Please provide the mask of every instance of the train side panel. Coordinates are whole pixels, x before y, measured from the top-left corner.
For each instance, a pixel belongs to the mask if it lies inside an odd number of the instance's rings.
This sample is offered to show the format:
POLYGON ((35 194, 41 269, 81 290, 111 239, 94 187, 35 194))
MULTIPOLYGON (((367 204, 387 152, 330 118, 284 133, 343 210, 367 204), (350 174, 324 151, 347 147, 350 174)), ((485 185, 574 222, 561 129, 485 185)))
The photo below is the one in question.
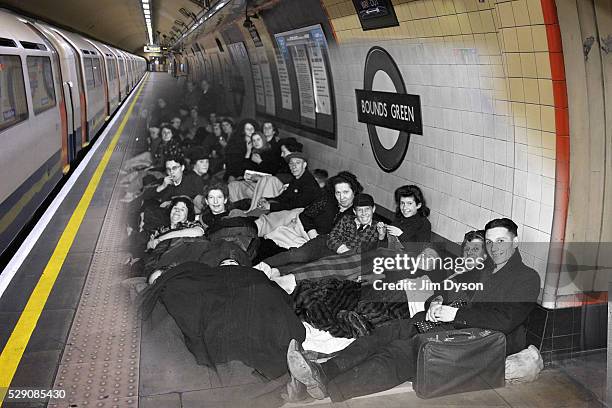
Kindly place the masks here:
POLYGON ((0 172, 3 176, 0 185, 0 250, 6 248, 53 188, 62 176, 61 154, 62 154, 61 121, 59 105, 61 100, 55 77, 58 66, 54 66, 53 52, 44 44, 44 40, 13 14, 0 10, 0 36, 3 40, 0 49, 0 88, 7 91, 0 96, 0 136, 3 142, 0 152, 0 172))
POLYGON ((81 74, 84 79, 84 90, 87 124, 87 139, 86 144, 88 144, 103 125, 106 114, 106 102, 105 87, 102 75, 103 74, 101 56, 99 52, 81 36, 64 30, 56 30, 68 41, 78 54, 80 61, 81 74))
POLYGON ((62 86, 64 97, 64 101, 68 125, 68 162, 70 163, 75 159, 77 154, 82 149, 82 140, 85 140, 86 120, 84 102, 84 97, 80 98, 80 94, 84 92, 82 80, 80 76, 78 55, 66 40, 49 26, 39 23, 34 24, 46 37, 54 46, 57 51, 59 56, 62 86))

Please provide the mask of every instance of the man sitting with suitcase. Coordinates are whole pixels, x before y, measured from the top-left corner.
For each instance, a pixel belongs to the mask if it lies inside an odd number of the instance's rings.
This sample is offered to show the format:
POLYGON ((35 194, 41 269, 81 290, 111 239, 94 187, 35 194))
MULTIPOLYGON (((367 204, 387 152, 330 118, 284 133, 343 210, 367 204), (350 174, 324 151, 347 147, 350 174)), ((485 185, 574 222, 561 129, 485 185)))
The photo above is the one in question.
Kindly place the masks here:
MULTIPOLYGON (((377 328, 370 336, 360 337, 333 358, 322 364, 310 361, 305 358, 299 343, 294 340, 290 343, 287 355, 287 363, 293 379, 304 385, 312 398, 321 399, 329 396, 334 403, 392 388, 406 381, 415 381, 418 350, 416 319, 396 320, 388 325, 377 328)), ((513 354, 525 348, 525 330, 523 325, 538 298, 540 287, 540 279, 538 273, 524 264, 518 249, 517 225, 507 217, 490 221, 485 227, 486 249, 495 266, 479 275, 484 290, 476 292, 466 305, 459 308, 432 302, 426 315, 428 321, 451 323, 453 328, 468 328, 475 327, 498 331, 506 335, 506 355, 513 354)), ((299 397, 294 390, 288 389, 290 398, 299 397)))

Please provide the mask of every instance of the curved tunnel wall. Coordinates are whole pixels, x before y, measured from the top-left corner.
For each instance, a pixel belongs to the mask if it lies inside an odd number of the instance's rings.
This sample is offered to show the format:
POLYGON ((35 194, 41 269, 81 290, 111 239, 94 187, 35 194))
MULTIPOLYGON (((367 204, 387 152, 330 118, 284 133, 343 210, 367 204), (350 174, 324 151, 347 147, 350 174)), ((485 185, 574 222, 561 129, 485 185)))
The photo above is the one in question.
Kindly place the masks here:
MULTIPOLYGON (((393 1, 399 26, 367 31, 362 29, 352 1, 342 0, 304 1, 290 0, 260 13, 260 19, 252 19, 263 45, 258 47, 251 33, 238 21, 213 36, 197 39, 201 53, 193 52, 189 58, 204 68, 190 74, 196 79, 207 77, 224 87, 231 99, 231 89, 236 87, 231 75, 240 75, 244 94, 241 117, 267 113, 256 101, 257 72, 263 61, 271 72, 272 90, 277 114, 281 106, 281 87, 274 34, 320 22, 328 43, 329 73, 334 102, 335 141, 321 143, 321 138, 299 126, 283 126, 283 132, 301 138, 310 157, 309 166, 325 168, 332 174, 344 168, 357 173, 368 191, 386 208, 394 209, 393 192, 398 185, 414 183, 423 189, 432 211, 430 218, 434 232, 454 242, 460 242, 466 230, 481 228, 491 218, 510 217, 518 224, 524 260, 541 274, 543 288, 540 302, 548 308, 563 307, 574 302, 576 293, 608 290, 593 278, 576 286, 571 282, 576 276, 559 268, 564 253, 550 248, 563 248, 568 218, 570 172, 570 134, 565 65, 556 8, 553 0, 471 1, 393 1), (371 46, 380 46, 389 52, 401 70, 408 93, 420 95, 423 112, 423 135, 412 135, 405 159, 397 170, 387 173, 379 168, 373 156, 365 124, 357 122, 355 89, 363 89, 363 72, 366 55, 371 46), (228 49, 241 41, 245 46, 243 59, 238 59, 228 49), (223 63, 231 64, 232 70, 220 69, 223 63), (221 52, 214 38, 221 42, 225 50, 221 52)), ((281 121, 283 115, 273 115, 281 121)))

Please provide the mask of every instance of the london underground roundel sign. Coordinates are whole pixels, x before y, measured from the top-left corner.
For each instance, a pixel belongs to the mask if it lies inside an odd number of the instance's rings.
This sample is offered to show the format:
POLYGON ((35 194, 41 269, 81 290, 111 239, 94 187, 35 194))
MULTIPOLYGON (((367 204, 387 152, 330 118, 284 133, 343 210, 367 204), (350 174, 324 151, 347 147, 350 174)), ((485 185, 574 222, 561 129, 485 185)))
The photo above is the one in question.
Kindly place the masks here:
POLYGON ((355 90, 356 94, 358 121, 367 124, 370 143, 376 160, 380 168, 387 172, 392 172, 400 166, 408 149, 411 133, 422 135, 422 123, 420 99, 418 95, 407 94, 404 82, 400 71, 389 53, 381 47, 376 46, 371 48, 367 54, 364 73, 364 90, 355 90), (374 77, 378 71, 382 71, 388 75, 392 82, 396 92, 382 92, 373 90, 374 77), (377 130, 377 126, 401 131, 394 145, 388 150, 381 142, 377 130))

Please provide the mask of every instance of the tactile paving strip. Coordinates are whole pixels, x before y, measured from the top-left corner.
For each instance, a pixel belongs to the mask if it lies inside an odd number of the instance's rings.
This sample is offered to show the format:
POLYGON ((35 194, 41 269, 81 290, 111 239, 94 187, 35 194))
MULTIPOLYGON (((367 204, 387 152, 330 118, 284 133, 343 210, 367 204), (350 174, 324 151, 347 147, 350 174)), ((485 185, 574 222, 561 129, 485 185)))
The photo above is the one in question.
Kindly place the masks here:
MULTIPOLYGON (((129 290, 121 285, 122 281, 131 277, 129 268, 122 263, 127 255, 125 233, 126 220, 125 205, 119 202, 122 189, 114 188, 92 260, 87 278, 55 380, 54 389, 66 390, 66 399, 49 401, 48 408, 81 407, 109 407, 126 408, 138 406, 138 388, 141 326, 137 313, 137 305, 131 301, 129 290)), ((120 143, 120 149, 116 148, 103 177, 115 177, 135 136, 144 132, 144 124, 139 115, 141 101, 137 102, 131 118, 120 143)))

